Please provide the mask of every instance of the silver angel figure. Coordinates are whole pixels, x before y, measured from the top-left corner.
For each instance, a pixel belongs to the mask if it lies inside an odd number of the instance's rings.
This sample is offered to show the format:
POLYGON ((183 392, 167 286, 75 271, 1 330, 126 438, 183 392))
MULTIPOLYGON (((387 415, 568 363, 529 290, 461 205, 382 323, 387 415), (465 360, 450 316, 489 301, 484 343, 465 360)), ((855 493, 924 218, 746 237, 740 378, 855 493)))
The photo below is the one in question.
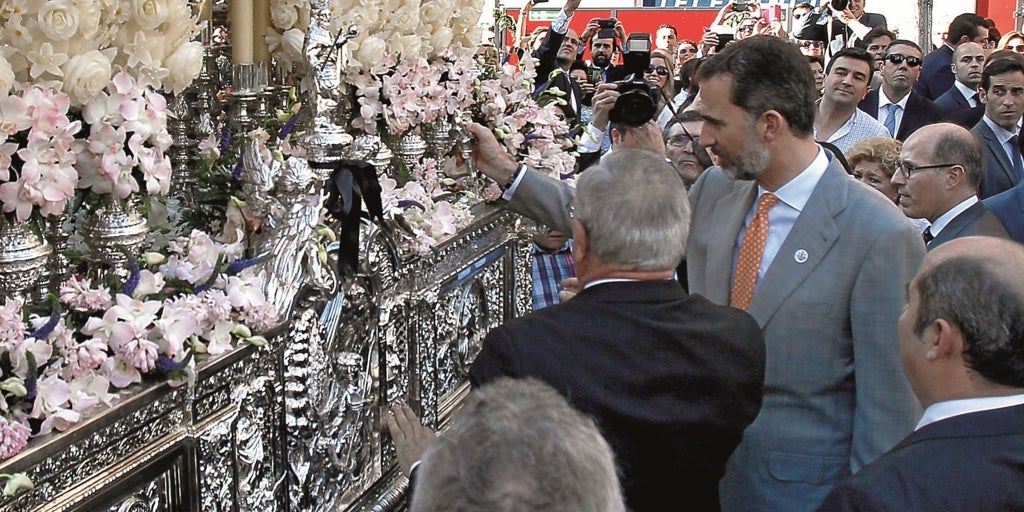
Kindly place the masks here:
POLYGON ((305 159, 291 157, 281 163, 272 158, 265 162, 260 155, 257 143, 246 147, 243 157, 247 182, 243 187, 247 202, 255 207, 255 211, 268 229, 268 234, 258 246, 267 248, 272 257, 259 269, 267 299, 274 307, 280 319, 286 318, 300 290, 307 286, 324 293, 332 291, 336 282, 332 271, 325 260, 321 259, 317 231, 322 200, 322 181, 305 159))

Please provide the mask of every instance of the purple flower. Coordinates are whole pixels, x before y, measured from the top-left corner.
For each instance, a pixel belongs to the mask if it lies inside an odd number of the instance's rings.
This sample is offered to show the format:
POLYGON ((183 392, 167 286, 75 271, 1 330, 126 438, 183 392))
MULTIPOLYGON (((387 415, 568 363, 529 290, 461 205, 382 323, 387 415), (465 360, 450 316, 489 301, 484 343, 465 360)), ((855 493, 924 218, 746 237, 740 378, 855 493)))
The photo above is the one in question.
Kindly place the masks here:
POLYGON ((157 357, 155 365, 157 370, 165 374, 169 374, 173 372, 181 370, 187 367, 192 356, 192 352, 188 352, 181 362, 176 362, 168 356, 162 354, 157 357))
POLYGON ((231 142, 232 136, 229 126, 225 126, 222 132, 220 140, 220 148, 221 152, 226 151, 229 147, 231 142))
POLYGON ((229 275, 235 275, 246 269, 258 264, 266 259, 266 256, 263 256, 241 260, 237 260, 230 263, 224 272, 229 275))
POLYGON ((293 129, 300 117, 301 113, 294 115, 282 126, 277 135, 277 140, 283 140, 291 133, 293 129))
POLYGON ((41 326, 37 329, 29 334, 30 337, 39 340, 45 340, 53 331, 58 324, 61 317, 62 309, 58 303, 53 305, 54 306, 47 323, 41 326))

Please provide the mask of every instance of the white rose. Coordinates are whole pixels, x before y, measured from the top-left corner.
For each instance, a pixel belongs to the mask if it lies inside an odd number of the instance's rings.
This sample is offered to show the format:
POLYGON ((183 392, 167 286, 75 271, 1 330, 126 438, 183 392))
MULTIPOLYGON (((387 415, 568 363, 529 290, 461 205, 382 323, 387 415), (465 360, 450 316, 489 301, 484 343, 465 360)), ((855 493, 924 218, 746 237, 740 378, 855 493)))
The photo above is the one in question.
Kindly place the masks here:
POLYGON ((177 94, 189 86, 199 74, 203 65, 203 51, 202 44, 196 40, 182 45, 168 57, 164 64, 170 73, 164 81, 164 87, 177 94))
POLYGON ((444 19, 440 4, 434 1, 428 1, 422 3, 420 10, 420 20, 423 25, 436 26, 439 24, 438 22, 444 19))
POLYGON ((364 67, 368 68, 379 63, 383 60, 387 45, 385 41, 375 36, 367 36, 360 44, 354 55, 355 59, 361 63, 364 67))
POLYGON ((6 96, 10 91, 15 81, 15 75, 10 63, 0 54, 0 96, 6 96))
POLYGON ((394 48, 398 55, 400 55, 406 59, 413 59, 421 57, 422 47, 422 39, 417 35, 408 35, 395 38, 394 48))
POLYGON ((482 43, 483 37, 483 33, 481 27, 474 26, 467 31, 458 42, 460 44, 465 47, 475 47, 482 43))
POLYGON ((140 27, 147 30, 151 30, 155 29, 165 22, 168 18, 171 8, 168 4, 168 0, 132 0, 132 11, 133 17, 140 27))
POLYGON ((298 11, 295 7, 282 3, 271 3, 271 17, 274 26, 282 30, 293 28, 298 21, 299 15, 298 11))
POLYGON ((394 12, 392 16, 392 25, 389 27, 396 32, 404 34, 411 34, 415 32, 418 24, 418 10, 410 7, 403 6, 394 12))
POLYGON ((78 9, 67 0, 52 0, 44 3, 38 12, 37 17, 39 29, 51 40, 57 41, 69 39, 75 34, 78 29, 80 15, 78 9))
POLYGON ((87 102, 107 85, 111 78, 111 60, 103 53, 97 50, 92 50, 85 53, 71 57, 64 67, 64 82, 63 91, 69 95, 73 105, 81 105, 87 102))
POLYGON ((304 31, 297 29, 291 29, 284 32, 281 37, 281 48, 287 59, 291 62, 302 62, 303 58, 303 50, 305 35, 304 31))
POLYGON ((100 34, 101 11, 98 2, 78 2, 76 5, 78 9, 79 17, 79 25, 78 29, 81 37, 89 40, 98 38, 100 34))

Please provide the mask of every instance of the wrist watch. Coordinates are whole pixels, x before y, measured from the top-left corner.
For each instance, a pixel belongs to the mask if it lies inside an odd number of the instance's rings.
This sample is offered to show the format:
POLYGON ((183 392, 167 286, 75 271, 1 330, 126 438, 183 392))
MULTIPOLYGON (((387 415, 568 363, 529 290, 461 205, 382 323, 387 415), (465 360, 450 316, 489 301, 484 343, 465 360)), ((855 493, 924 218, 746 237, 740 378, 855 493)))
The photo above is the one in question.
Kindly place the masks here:
POLYGON ((507 183, 503 185, 499 183, 499 187, 503 191, 507 190, 510 187, 516 182, 520 175, 524 173, 527 167, 526 163, 521 163, 512 174, 511 174, 507 183))

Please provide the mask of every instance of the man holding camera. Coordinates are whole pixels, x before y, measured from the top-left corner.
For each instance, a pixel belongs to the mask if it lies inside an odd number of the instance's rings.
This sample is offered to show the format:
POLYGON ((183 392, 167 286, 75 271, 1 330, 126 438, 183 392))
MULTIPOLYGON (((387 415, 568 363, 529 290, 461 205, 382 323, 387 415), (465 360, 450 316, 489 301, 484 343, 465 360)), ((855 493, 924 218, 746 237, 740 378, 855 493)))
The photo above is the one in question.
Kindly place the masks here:
MULTIPOLYGON (((595 18, 590 20, 587 27, 581 35, 581 43, 588 44, 591 52, 591 68, 588 74, 588 81, 594 85, 601 82, 612 82, 624 79, 627 74, 623 65, 616 66, 612 64, 612 57, 617 45, 626 40, 623 24, 614 18, 606 19, 595 18)), ((582 57, 584 47, 581 45, 578 55, 582 57)))
POLYGON ((569 77, 568 73, 572 64, 576 59, 580 42, 575 31, 569 29, 569 23, 581 0, 567 0, 562 9, 553 21, 539 49, 533 53, 532 57, 538 60, 535 92, 533 96, 538 96, 546 90, 553 88, 559 89, 563 94, 566 103, 562 108, 568 118, 578 121, 582 106, 583 93, 578 84, 569 77))
POLYGON ((887 23, 886 18, 882 14, 864 12, 865 0, 831 0, 822 9, 820 13, 813 13, 794 21, 793 32, 795 39, 827 41, 827 48, 826 55, 830 56, 847 47, 851 47, 858 43, 870 30, 876 27, 885 27, 887 23))

